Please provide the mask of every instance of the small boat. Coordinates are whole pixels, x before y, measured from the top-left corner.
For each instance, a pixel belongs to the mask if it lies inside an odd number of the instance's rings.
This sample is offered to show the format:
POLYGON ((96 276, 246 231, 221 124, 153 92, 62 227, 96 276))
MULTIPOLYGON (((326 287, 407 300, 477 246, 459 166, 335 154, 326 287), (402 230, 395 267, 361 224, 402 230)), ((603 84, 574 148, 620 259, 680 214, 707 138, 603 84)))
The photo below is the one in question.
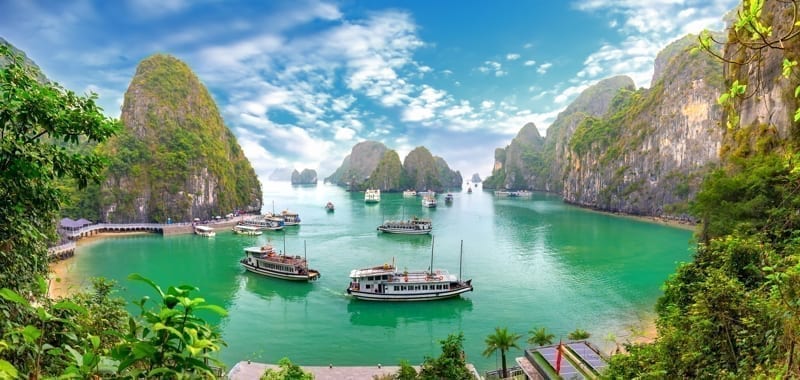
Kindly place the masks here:
MULTIPOLYGON (((346 292, 359 300, 380 301, 426 301, 444 299, 458 296, 463 293, 474 290, 470 280, 463 281, 454 275, 450 274, 445 270, 439 269, 427 271, 408 271, 398 272, 394 263, 378 266, 352 270, 349 276, 351 280, 346 292)), ((431 269, 433 258, 433 254, 431 254, 431 269)))
POLYGON ((406 197, 413 197, 417 196, 417 194, 416 190, 410 189, 403 191, 403 196, 406 197))
POLYGON ((380 190, 378 189, 367 189, 365 192, 365 203, 376 203, 380 202, 381 196, 380 190))
POLYGON ((333 203, 328 201, 325 207, 325 208, 327 212, 334 212, 335 208, 333 203))
POLYGON ((495 192, 494 190, 494 195, 500 197, 507 197, 511 196, 511 192, 503 190, 496 190, 495 192))
POLYGON ((244 224, 237 224, 231 229, 234 233, 239 235, 256 236, 261 235, 262 231, 258 227, 244 224))
POLYGON ((245 257, 240 260, 241 265, 248 271, 262 275, 282 279, 294 281, 312 281, 316 280, 320 277, 320 273, 316 270, 308 268, 306 259, 300 256, 294 256, 276 252, 270 244, 259 247, 253 247, 245 248, 245 257))
POLYGON ((437 201, 435 197, 431 196, 427 196, 423 197, 422 202, 421 202, 423 207, 431 208, 435 208, 437 205, 437 201))
POLYGON ((213 237, 215 236, 215 232, 213 228, 208 226, 196 225, 194 229, 195 233, 198 235, 206 237, 213 237))
POLYGON ((427 234, 432 231, 432 222, 428 219, 420 219, 414 216, 412 219, 405 221, 387 221, 377 227, 377 230, 387 233, 416 235, 427 234))
POLYGON ((473 192, 471 187, 468 187, 467 192, 469 194, 471 194, 473 192))
POLYGON ((289 210, 285 210, 281 212, 280 217, 282 217, 285 226, 295 226, 300 224, 301 220, 298 213, 287 211, 289 210))
POLYGON ((446 194, 444 199, 445 201, 445 203, 450 204, 452 203, 454 198, 453 199, 453 194, 449 193, 447 194, 446 194))
POLYGON ((532 192, 527 190, 517 190, 519 191, 515 191, 511 192, 510 196, 513 197, 532 197, 532 192))
POLYGON ((240 221, 240 225, 244 225, 256 227, 260 230, 269 230, 273 231, 282 230, 284 226, 283 218, 277 217, 270 215, 266 215, 255 219, 247 219, 241 222, 240 221))

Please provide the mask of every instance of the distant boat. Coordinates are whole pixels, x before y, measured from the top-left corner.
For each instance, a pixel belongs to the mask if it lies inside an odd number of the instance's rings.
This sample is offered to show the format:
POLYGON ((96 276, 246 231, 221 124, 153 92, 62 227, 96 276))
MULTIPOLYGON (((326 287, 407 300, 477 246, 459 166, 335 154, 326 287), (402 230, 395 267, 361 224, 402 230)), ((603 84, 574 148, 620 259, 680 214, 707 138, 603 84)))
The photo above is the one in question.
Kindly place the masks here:
POLYGON ((417 194, 416 190, 410 189, 403 191, 403 196, 406 197, 413 197, 417 196, 417 194))
POLYGON ((494 192, 494 194, 499 197, 531 197, 533 192, 526 190, 508 191, 504 190, 498 190, 494 192))
POLYGON ((378 189, 367 189, 365 192, 365 203, 376 203, 380 202, 381 196, 380 190, 378 189))
POLYGON ((335 208, 333 203, 332 202, 328 202, 325 207, 326 211, 329 212, 334 212, 335 208))
POLYGON ((215 232, 213 228, 208 226, 196 225, 194 229, 195 233, 198 235, 206 237, 213 237, 215 236, 215 232))
POLYGON ((467 192, 467 193, 471 194, 473 192, 471 187, 468 187, 467 192))
POLYGON ((257 236, 262 234, 262 231, 258 227, 244 224, 236 224, 232 229, 233 233, 240 235, 257 236))
POLYGON ((295 226, 300 224, 301 220, 298 213, 287 211, 289 210, 283 210, 280 215, 283 219, 284 225, 287 226, 295 226))
POLYGON ((245 248, 245 257, 240 260, 240 264, 248 271, 262 275, 276 278, 294 281, 314 281, 320 277, 320 273, 316 270, 308 268, 307 260, 300 256, 293 256, 275 252, 274 248, 270 245, 265 245, 260 247, 253 247, 245 248))
POLYGON ((386 221, 376 229, 386 233, 416 235, 427 234, 432 231, 432 222, 428 219, 420 219, 416 217, 406 221, 386 221))
POLYGON ((437 205, 437 201, 435 197, 429 195, 424 197, 423 198, 421 202, 423 207, 431 208, 435 208, 437 205))
MULTIPOLYGON (((346 292, 359 300, 380 301, 426 301, 451 298, 472 290, 471 280, 464 281, 445 270, 439 269, 427 271, 408 271, 398 272, 394 263, 378 266, 352 270, 349 276, 351 280, 346 292)), ((433 248, 432 246, 431 259, 431 268, 433 268, 433 248)))
POLYGON ((452 203, 454 198, 453 195, 454 194, 449 193, 447 194, 446 195, 444 199, 446 204, 447 203, 452 203))

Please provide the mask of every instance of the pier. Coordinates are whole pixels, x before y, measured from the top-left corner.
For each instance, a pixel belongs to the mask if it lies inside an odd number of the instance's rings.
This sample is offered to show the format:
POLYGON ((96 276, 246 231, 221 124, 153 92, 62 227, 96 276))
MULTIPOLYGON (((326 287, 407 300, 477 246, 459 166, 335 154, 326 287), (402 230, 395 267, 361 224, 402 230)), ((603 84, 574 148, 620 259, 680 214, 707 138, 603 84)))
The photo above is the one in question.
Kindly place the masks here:
MULTIPOLYGON (((300 366, 303 370, 313 375, 315 380, 368 380, 398 373, 400 366, 383 366, 379 364, 374 366, 300 366)), ((249 361, 243 361, 236 364, 228 373, 228 379, 233 380, 255 380, 259 379, 267 369, 280 370, 280 366, 273 364, 269 364, 257 363, 249 361)), ((474 366, 468 363, 467 366, 475 379, 481 378, 474 366)), ((420 371, 420 366, 413 366, 416 371, 420 371)))
MULTIPOLYGON (((183 234, 190 234, 194 232, 194 227, 195 223, 185 222, 180 223, 170 223, 166 224, 158 223, 126 223, 122 224, 106 223, 101 223, 88 225, 75 229, 60 229, 61 236, 73 241, 103 233, 131 233, 138 232, 159 233, 165 236, 183 234)), ((199 223, 199 225, 206 225, 217 229, 230 228, 240 222, 252 217, 250 216, 239 216, 231 218, 211 221, 207 223, 199 223)))

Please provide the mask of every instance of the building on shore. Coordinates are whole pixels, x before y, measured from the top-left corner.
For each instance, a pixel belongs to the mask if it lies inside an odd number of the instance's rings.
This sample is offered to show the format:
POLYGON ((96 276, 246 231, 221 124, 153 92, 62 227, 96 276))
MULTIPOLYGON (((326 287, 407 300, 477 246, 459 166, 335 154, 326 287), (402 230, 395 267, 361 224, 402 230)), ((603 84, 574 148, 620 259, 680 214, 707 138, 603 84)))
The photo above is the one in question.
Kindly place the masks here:
MULTIPOLYGON (((557 379, 597 379, 607 365, 607 361, 598 348, 585 341, 572 341, 563 343, 526 349, 523 357, 516 358, 517 366, 509 369, 509 375, 524 375, 526 379, 546 380, 557 379)), ((491 378, 493 373, 487 373, 487 378, 491 378)))

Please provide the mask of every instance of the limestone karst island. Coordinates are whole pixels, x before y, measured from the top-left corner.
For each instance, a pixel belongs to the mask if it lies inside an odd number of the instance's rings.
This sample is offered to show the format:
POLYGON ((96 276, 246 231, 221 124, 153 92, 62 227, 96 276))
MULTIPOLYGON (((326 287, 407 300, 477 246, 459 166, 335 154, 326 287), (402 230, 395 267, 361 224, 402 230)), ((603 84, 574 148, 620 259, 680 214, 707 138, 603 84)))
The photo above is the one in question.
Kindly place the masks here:
POLYGON ((800 0, 722 0, 711 2, 399 2, 291 2, 13 1, 0 2, 0 316, 0 379, 401 379, 800 379, 800 257, 797 232, 800 228, 800 0))

